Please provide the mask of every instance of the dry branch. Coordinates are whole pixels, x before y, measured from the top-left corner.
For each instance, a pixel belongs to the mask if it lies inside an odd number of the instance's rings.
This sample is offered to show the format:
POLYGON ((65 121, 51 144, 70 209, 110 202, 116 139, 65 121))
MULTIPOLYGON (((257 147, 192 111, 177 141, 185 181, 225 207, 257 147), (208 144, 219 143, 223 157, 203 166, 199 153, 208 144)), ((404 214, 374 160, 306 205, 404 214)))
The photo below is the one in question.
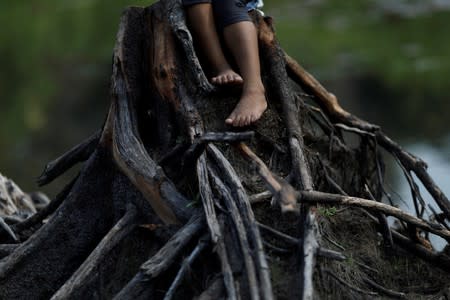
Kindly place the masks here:
POLYGON ((312 98, 317 101, 322 110, 335 122, 340 122, 369 132, 373 132, 379 130, 379 127, 365 122, 354 116, 342 108, 339 104, 336 96, 330 93, 309 73, 297 62, 287 54, 283 53, 286 60, 286 65, 289 76, 304 89, 304 91, 316 97, 312 98))
POLYGON ((295 81, 307 92, 315 96, 314 98, 334 123, 343 123, 349 126, 368 132, 373 133, 378 143, 390 153, 399 160, 406 170, 414 172, 422 183, 445 214, 446 218, 450 221, 450 202, 443 192, 435 183, 426 170, 427 166, 423 161, 410 153, 406 151, 391 139, 376 126, 369 123, 358 118, 344 110, 339 104, 336 96, 330 93, 310 74, 306 71, 292 58, 285 53, 287 64, 287 69, 291 78, 295 81))
POLYGON ((395 298, 403 299, 407 299, 405 293, 394 291, 386 288, 378 284, 372 280, 368 278, 363 278, 363 281, 382 294, 395 298))
POLYGON ((244 143, 239 143, 237 147, 245 157, 249 159, 256 167, 259 174, 262 177, 272 194, 280 205, 283 213, 288 212, 292 212, 299 213, 299 208, 297 204, 296 197, 296 193, 292 186, 286 182, 274 175, 260 158, 244 143))
POLYGON ((98 131, 89 138, 78 145, 75 146, 70 150, 58 158, 47 164, 43 172, 37 180, 39 186, 47 185, 48 184, 71 168, 77 163, 86 161, 92 154, 95 150, 98 144, 100 137, 101 132, 98 131))
POLYGON ((19 240, 15 233, 11 228, 4 220, 1 216, 0 218, 0 228, 1 228, 16 242, 20 241, 19 240))
POLYGON ((333 278, 342 285, 349 288, 350 289, 356 291, 357 293, 366 294, 370 296, 378 296, 378 293, 364 290, 361 289, 352 285, 345 281, 330 270, 326 269, 322 269, 322 273, 326 273, 333 278))
POLYGON ((275 236, 279 237, 292 246, 298 246, 299 242, 299 240, 286 234, 276 230, 266 225, 259 223, 257 223, 260 228, 270 233, 275 236))
POLYGON ((183 261, 182 266, 176 276, 172 284, 166 294, 163 300, 169 300, 174 299, 177 289, 182 282, 184 280, 192 265, 198 257, 206 248, 209 244, 209 238, 204 236, 198 243, 198 244, 189 256, 183 261))
POLYGON ((208 154, 215 163, 219 171, 230 187, 238 207, 243 217, 244 224, 250 241, 253 246, 253 251, 255 258, 255 265, 259 282, 260 294, 261 299, 273 299, 272 285, 270 279, 270 271, 264 251, 262 240, 260 234, 250 203, 240 180, 230 163, 216 147, 211 145, 207 148, 208 154))
POLYGON ((207 163, 205 155, 202 155, 197 164, 197 170, 200 194, 203 202, 203 206, 211 237, 211 240, 217 245, 217 251, 221 264, 222 272, 224 279, 224 284, 226 288, 228 297, 231 299, 236 299, 238 298, 233 275, 230 264, 227 251, 224 240, 221 227, 218 220, 215 210, 214 201, 211 188, 208 177, 207 163))
MULTIPOLYGON (((286 125, 288 133, 288 141, 292 168, 291 171, 296 188, 308 191, 314 190, 314 185, 309 163, 306 157, 305 148, 303 137, 303 130, 298 118, 300 111, 295 102, 295 97, 289 85, 289 78, 286 69, 286 61, 284 52, 276 40, 274 32, 271 26, 271 22, 270 18, 263 19, 260 17, 256 17, 259 28, 259 44, 262 49, 264 54, 261 58, 270 62, 270 71, 273 75, 271 79, 275 87, 275 95, 282 104, 284 121, 286 125)), ((309 211, 309 207, 302 207, 300 218, 300 223, 304 225, 300 228, 302 245, 300 245, 299 258, 300 299, 312 299, 314 291, 312 282, 313 271, 315 264, 315 248, 319 237, 318 232, 314 230, 317 226, 313 213, 309 211)))
POLYGON ((140 272, 113 298, 116 300, 146 298, 142 295, 148 293, 151 285, 151 280, 155 278, 168 269, 175 261, 178 256, 182 253, 189 242, 194 238, 199 235, 204 225, 204 218, 195 214, 188 223, 179 230, 157 253, 141 266, 140 272))
POLYGON ((234 225, 234 230, 238 237, 241 253, 239 253, 243 258, 248 280, 248 284, 250 289, 250 294, 252 299, 259 299, 257 276, 256 275, 255 263, 252 258, 250 244, 248 240, 246 230, 243 219, 245 215, 242 217, 230 191, 222 181, 217 173, 210 167, 208 170, 210 176, 213 181, 215 186, 225 203, 234 225))
POLYGON ((320 192, 314 191, 313 192, 301 191, 299 194, 299 198, 301 202, 317 203, 334 204, 338 204, 354 206, 370 209, 379 212, 381 212, 387 215, 393 216, 401 220, 444 238, 450 241, 450 231, 443 227, 442 225, 428 222, 413 216, 395 207, 378 202, 360 198, 320 192))

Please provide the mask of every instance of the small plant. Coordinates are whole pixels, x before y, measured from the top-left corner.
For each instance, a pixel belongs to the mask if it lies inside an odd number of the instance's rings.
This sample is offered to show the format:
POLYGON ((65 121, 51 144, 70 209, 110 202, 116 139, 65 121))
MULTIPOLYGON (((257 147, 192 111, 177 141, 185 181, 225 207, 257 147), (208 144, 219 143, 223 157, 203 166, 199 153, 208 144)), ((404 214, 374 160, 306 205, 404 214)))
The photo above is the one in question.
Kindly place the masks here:
POLYGON ((336 207, 332 206, 334 207, 326 208, 322 207, 318 208, 318 210, 319 214, 325 217, 333 217, 337 212, 337 211, 336 207))

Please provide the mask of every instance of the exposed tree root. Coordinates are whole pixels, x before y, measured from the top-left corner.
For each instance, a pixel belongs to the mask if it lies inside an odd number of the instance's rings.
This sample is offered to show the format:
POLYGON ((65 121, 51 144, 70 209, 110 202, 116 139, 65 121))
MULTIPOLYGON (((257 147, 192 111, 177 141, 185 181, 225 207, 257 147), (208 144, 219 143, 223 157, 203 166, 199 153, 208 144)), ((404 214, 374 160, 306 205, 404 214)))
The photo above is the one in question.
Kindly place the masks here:
POLYGON ((85 288, 90 286, 88 282, 93 280, 96 276, 96 270, 101 262, 110 252, 117 245, 128 235, 129 235, 136 225, 137 217, 137 212, 135 207, 129 207, 124 215, 102 240, 89 256, 65 284, 50 298, 55 300, 60 299, 78 299, 82 298, 82 294, 86 294, 85 288))
POLYGON ((414 172, 424 186, 432 196, 449 221, 450 221, 450 202, 446 196, 435 183, 426 170, 427 166, 425 162, 403 149, 396 143, 389 138, 386 134, 379 130, 379 126, 373 125, 354 116, 345 110, 340 106, 336 97, 330 93, 310 74, 305 70, 293 59, 289 55, 285 54, 287 64, 287 68, 291 78, 299 84, 306 91, 315 96, 314 98, 333 122, 338 123, 343 123, 347 125, 351 128, 360 129, 360 134, 372 133, 378 143, 396 158, 398 159, 400 164, 404 167, 407 172, 414 172))
POLYGON ((60 206, 71 190, 77 179, 77 176, 72 182, 67 185, 55 198, 55 199, 42 209, 35 214, 19 223, 13 225, 13 230, 21 232, 34 226, 42 222, 46 218, 48 217, 60 206))
MULTIPOLYGON (((192 38, 186 25, 181 0, 162 0, 147 8, 128 7, 121 18, 114 54, 111 84, 111 104, 106 121, 100 131, 56 160, 48 164, 38 182, 46 185, 77 163, 84 163, 78 177, 41 211, 26 220, 9 219, 14 225, 4 223, 22 244, 11 245, 11 237, 0 235, 0 299, 58 299, 93 298, 136 299, 258 299, 292 298, 313 299, 320 295, 335 295, 343 288, 367 296, 385 295, 403 297, 403 291, 396 292, 378 278, 349 280, 336 272, 349 269, 378 275, 377 267, 361 261, 351 266, 352 253, 326 231, 336 224, 326 221, 339 211, 364 209, 359 220, 363 229, 378 228, 396 256, 397 246, 448 272, 450 265, 448 253, 435 251, 417 243, 417 230, 449 239, 450 203, 428 174, 424 163, 389 139, 378 127, 356 117, 343 109, 333 95, 282 50, 275 37, 271 19, 262 17, 256 10, 251 15, 258 29, 263 77, 267 91, 269 108, 259 123, 243 132, 231 132, 222 122, 239 96, 236 91, 214 87, 209 83, 194 49, 192 38), (383 193, 383 165, 379 155, 379 145, 394 156, 410 181, 416 217, 381 201, 383 193), (420 193, 412 173, 423 183, 439 206, 440 224, 425 219, 420 193), (416 240, 388 227, 385 215, 394 217, 414 230, 416 240), (357 146, 349 146, 343 134, 345 130, 361 138, 357 146), (320 109, 305 103, 304 96, 316 101, 320 109), (304 90, 293 92, 291 79, 304 90), (265 205, 265 200, 273 198, 273 206, 265 205), (321 288, 324 282, 329 282, 329 290, 321 288), (329 269, 322 265, 336 266, 329 269)), ((352 216, 338 225, 345 226, 355 221, 352 216)), ((375 242, 376 236, 364 242, 375 242)))
POLYGON ((193 238, 198 235, 203 227, 203 218, 194 215, 191 220, 172 237, 158 252, 142 265, 140 272, 113 298, 116 299, 147 299, 152 295, 151 280, 153 279, 168 269, 174 262, 191 240, 193 238))
POLYGON ((183 262, 181 267, 174 280, 167 292, 163 300, 170 300, 175 298, 175 294, 179 286, 188 272, 192 264, 205 249, 208 245, 208 237, 203 237, 199 242, 195 249, 192 252, 183 262))
POLYGON ((0 246, 0 259, 5 257, 11 254, 19 245, 17 244, 3 244, 1 245, 0 246))

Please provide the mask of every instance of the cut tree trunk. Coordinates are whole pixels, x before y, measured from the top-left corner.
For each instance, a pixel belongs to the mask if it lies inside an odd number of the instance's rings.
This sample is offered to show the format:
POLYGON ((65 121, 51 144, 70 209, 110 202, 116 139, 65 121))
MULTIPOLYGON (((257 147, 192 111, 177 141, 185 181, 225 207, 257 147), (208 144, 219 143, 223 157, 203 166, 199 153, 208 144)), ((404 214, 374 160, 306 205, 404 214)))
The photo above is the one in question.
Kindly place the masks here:
MULTIPOLYGON (((321 238, 323 213, 316 203, 357 206, 366 209, 366 222, 370 222, 398 245, 435 265, 448 266, 449 258, 445 253, 437 253, 420 245, 413 237, 392 230, 383 221, 384 214, 393 215, 412 228, 449 238, 448 222, 450 218, 449 201, 428 175, 421 160, 404 151, 375 126, 355 117, 340 107, 335 97, 327 92, 316 80, 282 50, 275 37, 271 19, 253 11, 251 15, 258 30, 262 69, 269 107, 261 121, 243 132, 225 127, 224 121, 239 97, 239 90, 217 88, 209 83, 195 51, 180 0, 162 0, 147 8, 129 7, 123 13, 114 50, 111 86, 111 105, 102 129, 48 165, 39 180, 39 184, 48 184, 77 163, 84 163, 80 173, 48 206, 29 219, 3 228, 0 254, 0 299, 159 299, 196 298, 258 299, 291 298, 311 299, 327 291, 317 291, 318 279, 331 271, 317 273, 316 258, 327 257, 343 262, 347 254, 325 249, 321 238), (413 171, 440 205, 440 224, 407 214, 392 206, 367 199, 373 197, 380 201, 383 190, 383 175, 378 145, 390 152, 409 175, 413 171), (349 146, 342 132, 349 130, 360 136, 360 144, 349 146), (280 259, 276 253, 289 256, 283 274, 275 273, 280 259), (272 206, 252 207, 252 199, 272 198, 272 206), (315 108, 300 96, 307 92, 321 108, 315 108), (268 221, 275 229, 262 224, 263 220, 268 221), (287 228, 279 227, 280 222, 288 223, 287 228), (289 246, 277 246, 281 240, 289 246)), ((378 290, 391 291, 368 279, 378 290)))

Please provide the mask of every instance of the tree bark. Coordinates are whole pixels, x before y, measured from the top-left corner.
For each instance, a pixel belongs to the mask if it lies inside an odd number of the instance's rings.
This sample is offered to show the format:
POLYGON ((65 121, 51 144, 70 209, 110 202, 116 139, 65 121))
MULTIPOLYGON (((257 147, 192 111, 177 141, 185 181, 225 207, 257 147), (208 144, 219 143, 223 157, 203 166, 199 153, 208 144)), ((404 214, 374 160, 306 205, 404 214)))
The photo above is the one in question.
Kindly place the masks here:
MULTIPOLYGON (((38 184, 47 184, 76 164, 84 164, 79 175, 43 210, 27 220, 3 228, 12 232, 0 235, 0 258, 0 299, 59 299, 76 298, 153 299, 196 298, 259 299, 291 297, 311 300, 326 291, 316 289, 324 279, 316 267, 326 259, 333 259, 342 269, 351 255, 326 249, 320 233, 327 233, 321 203, 356 206, 394 216, 417 229, 450 238, 445 218, 440 224, 407 214, 392 206, 366 199, 366 186, 378 196, 383 185, 377 143, 395 156, 408 172, 414 172, 435 198, 444 215, 448 219, 448 200, 428 175, 421 161, 403 150, 380 131, 378 127, 355 117, 340 107, 336 99, 296 62, 284 52, 275 37, 272 20, 255 11, 250 14, 258 30, 263 78, 267 93, 269 108, 260 121, 243 132, 226 127, 223 122, 239 97, 239 91, 211 86, 204 72, 185 21, 181 0, 162 0, 147 8, 130 7, 125 10, 120 22, 113 58, 110 105, 106 121, 98 132, 46 166, 38 184), (293 89, 295 82, 321 106, 314 110, 293 89), (341 132, 347 129, 362 137, 358 145, 350 147, 341 132), (274 197, 272 208, 253 200, 274 197)), ((394 244, 434 264, 448 265, 448 255, 427 250, 410 238, 392 230, 394 244)), ((367 282, 378 291, 391 291, 372 280, 360 281, 354 290, 365 291, 367 282)), ((379 219, 368 216, 369 229, 378 226, 379 219)), ((348 286, 352 286, 330 271, 326 273, 348 286)))

